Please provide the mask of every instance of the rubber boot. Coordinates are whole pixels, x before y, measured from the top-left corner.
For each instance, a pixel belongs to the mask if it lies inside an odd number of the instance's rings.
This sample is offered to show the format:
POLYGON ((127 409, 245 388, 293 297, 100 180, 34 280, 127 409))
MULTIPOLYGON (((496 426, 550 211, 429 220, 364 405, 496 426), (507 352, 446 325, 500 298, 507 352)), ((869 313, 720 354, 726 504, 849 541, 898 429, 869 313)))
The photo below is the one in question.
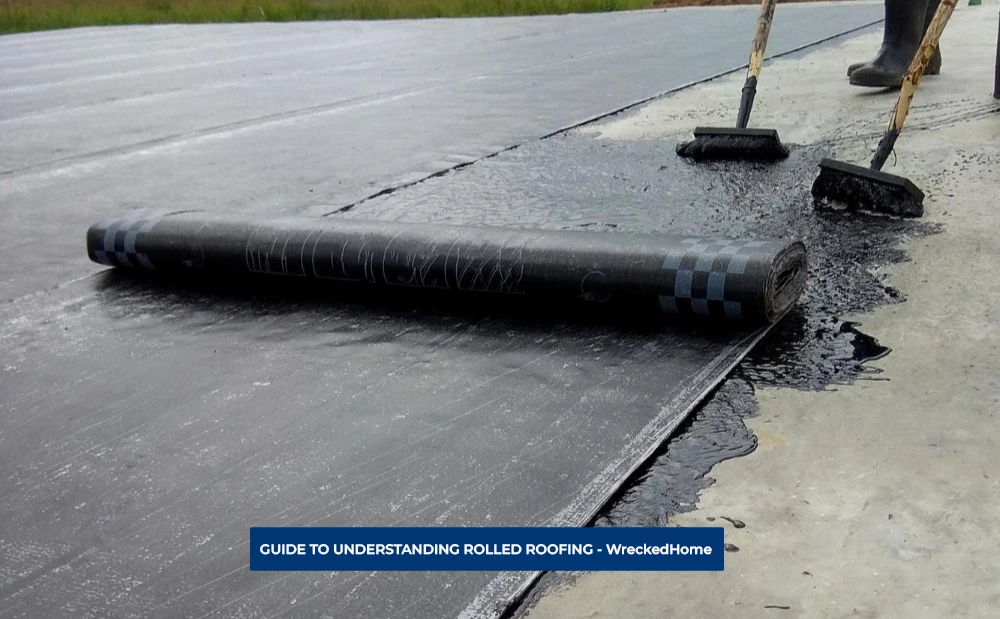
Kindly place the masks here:
MULTIPOLYGON (((940 48, 938 48, 932 57, 923 75, 938 75, 940 72, 942 62, 940 48)), ((847 74, 848 78, 857 68, 869 63, 865 62, 858 62, 850 65, 847 70, 847 74)))
POLYGON ((884 88, 899 87, 919 46, 925 30, 937 7, 939 0, 885 0, 885 25, 882 45, 874 59, 851 71, 849 75, 850 83, 858 86, 884 88))
MULTIPOLYGON (((935 51, 925 71, 924 75, 937 75, 940 73, 942 61, 940 46, 935 51)), ((938 6, 940 0, 931 0, 928 4, 925 14, 923 34, 925 33, 931 22, 938 6)), ((866 62, 859 62, 849 65, 847 71, 848 78, 857 69, 868 63, 866 62)))

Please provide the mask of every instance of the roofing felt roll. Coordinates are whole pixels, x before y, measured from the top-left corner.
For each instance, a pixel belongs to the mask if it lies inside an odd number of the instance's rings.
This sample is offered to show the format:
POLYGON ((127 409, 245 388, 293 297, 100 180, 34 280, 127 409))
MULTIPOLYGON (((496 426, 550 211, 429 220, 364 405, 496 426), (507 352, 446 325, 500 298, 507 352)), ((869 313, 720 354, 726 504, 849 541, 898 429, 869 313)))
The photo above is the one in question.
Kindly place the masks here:
POLYGON ((731 239, 562 230, 536 230, 313 218, 253 220, 186 212, 163 215, 135 215, 109 219, 92 226, 87 233, 88 254, 95 262, 117 267, 164 272, 195 272, 207 276, 264 275, 303 278, 333 285, 340 283, 368 284, 388 289, 427 289, 465 293, 512 295, 533 299, 597 302, 618 301, 642 305, 675 316, 764 323, 780 318, 796 301, 804 290, 807 268, 806 250, 802 242, 764 239, 731 239))

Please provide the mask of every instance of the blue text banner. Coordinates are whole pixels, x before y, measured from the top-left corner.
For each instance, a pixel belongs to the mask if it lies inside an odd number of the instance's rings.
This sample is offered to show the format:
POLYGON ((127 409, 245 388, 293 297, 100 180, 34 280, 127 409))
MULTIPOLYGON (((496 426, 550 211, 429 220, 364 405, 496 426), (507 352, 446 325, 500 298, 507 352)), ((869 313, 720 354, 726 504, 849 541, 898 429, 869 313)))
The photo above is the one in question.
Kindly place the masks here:
POLYGON ((257 571, 719 571, 724 569, 724 531, 721 527, 587 528, 449 528, 281 527, 255 527, 250 529, 250 569, 257 571))

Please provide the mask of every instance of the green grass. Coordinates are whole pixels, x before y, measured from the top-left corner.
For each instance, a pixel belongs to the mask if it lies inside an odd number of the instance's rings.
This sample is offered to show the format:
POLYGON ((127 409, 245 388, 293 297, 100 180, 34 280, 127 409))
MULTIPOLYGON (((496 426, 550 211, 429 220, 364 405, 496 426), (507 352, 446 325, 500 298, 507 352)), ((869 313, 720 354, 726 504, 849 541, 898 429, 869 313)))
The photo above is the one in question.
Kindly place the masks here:
POLYGON ((317 20, 340 19, 380 19, 555 14, 579 12, 601 12, 649 8, 653 0, 200 0, 0 0, 0 34, 96 25, 317 20))

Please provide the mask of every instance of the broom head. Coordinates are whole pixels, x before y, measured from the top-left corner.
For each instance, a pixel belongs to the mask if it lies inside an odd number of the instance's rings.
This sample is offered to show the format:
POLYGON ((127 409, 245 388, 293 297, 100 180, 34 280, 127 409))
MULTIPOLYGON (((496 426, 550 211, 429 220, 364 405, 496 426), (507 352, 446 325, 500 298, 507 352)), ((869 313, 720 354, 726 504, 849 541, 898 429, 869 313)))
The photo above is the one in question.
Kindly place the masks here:
POLYGON ((678 155, 698 161, 711 160, 730 160, 775 161, 786 158, 790 152, 781 142, 775 129, 751 129, 729 128, 697 127, 694 131, 694 140, 679 144, 676 148, 678 155))
POLYGON ((853 211, 862 210, 882 213, 903 217, 919 217, 923 215, 923 192, 906 178, 830 159, 823 159, 819 164, 820 172, 812 187, 812 194, 818 208, 829 208, 853 211))

